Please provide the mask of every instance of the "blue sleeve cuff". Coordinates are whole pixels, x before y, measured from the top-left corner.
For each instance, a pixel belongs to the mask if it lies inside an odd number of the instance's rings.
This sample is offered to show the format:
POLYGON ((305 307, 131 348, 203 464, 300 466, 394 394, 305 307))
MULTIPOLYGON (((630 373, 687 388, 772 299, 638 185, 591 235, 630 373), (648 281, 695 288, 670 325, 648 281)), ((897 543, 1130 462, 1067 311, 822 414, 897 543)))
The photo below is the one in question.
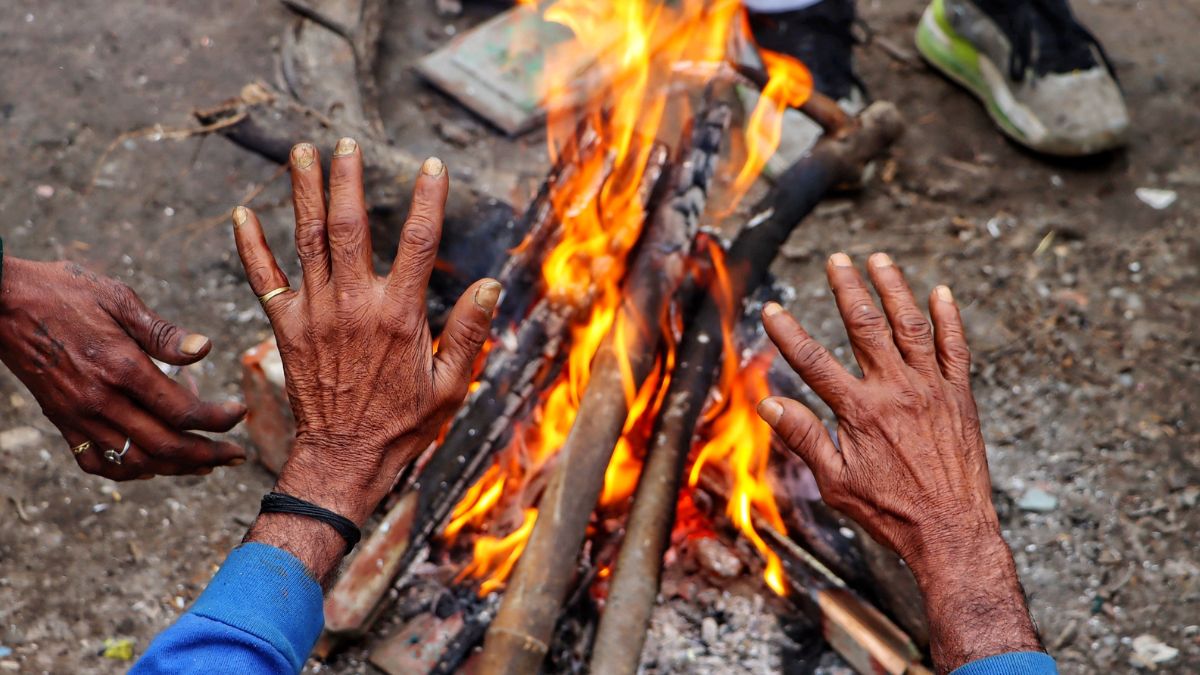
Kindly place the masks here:
POLYGON ((322 590, 301 562, 290 553, 273 546, 252 542, 236 547, 192 607, 190 613, 225 624, 259 638, 273 647, 299 672, 321 633, 324 623, 322 590))
POLYGON ((969 663, 953 671, 950 675, 1054 675, 1058 673, 1054 659, 1042 652, 1013 652, 989 657, 969 663))

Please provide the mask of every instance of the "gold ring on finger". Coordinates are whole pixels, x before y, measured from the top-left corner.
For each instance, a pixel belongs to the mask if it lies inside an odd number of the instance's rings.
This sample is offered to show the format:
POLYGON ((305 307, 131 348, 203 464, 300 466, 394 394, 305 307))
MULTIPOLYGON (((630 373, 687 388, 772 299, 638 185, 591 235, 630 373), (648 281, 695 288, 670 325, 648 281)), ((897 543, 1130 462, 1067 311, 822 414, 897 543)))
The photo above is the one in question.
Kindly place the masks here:
POLYGON ((258 297, 259 303, 265 307, 267 302, 271 299, 281 294, 292 290, 291 288, 285 286, 270 291, 258 297))
POLYGON ((80 455, 88 450, 92 447, 92 443, 90 440, 82 443, 71 448, 72 453, 77 456, 80 455))

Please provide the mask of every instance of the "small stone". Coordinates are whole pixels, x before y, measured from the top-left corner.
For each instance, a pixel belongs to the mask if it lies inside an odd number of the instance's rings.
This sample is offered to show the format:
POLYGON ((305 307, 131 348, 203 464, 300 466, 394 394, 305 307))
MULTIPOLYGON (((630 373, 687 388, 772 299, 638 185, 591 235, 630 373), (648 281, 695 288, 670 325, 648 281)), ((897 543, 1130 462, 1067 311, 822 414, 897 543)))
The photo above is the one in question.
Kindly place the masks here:
POLYGON ((1164 643, 1153 635, 1143 634, 1133 639, 1132 644, 1134 653, 1129 661, 1136 667, 1154 668, 1156 665, 1170 662, 1179 656, 1179 650, 1164 643))
POLYGON ((716 645, 719 640, 719 628, 716 621, 713 617, 709 616, 703 619, 701 623, 701 636, 706 645, 711 646, 716 645))
POLYGON ((1142 187, 1135 190, 1135 195, 1138 199, 1152 208, 1158 210, 1163 210, 1170 207, 1177 200, 1178 194, 1173 190, 1168 190, 1142 187))
POLYGON ((696 556, 699 563, 705 570, 720 578, 729 579, 737 577, 742 571, 742 561, 727 547, 715 538, 709 537, 698 540, 696 548, 696 556))
POLYGON ((1029 488, 1016 503, 1021 510, 1042 513, 1052 512, 1058 508, 1058 499, 1054 496, 1038 488, 1029 488))
POLYGON ((47 199, 53 197, 55 193, 55 188, 52 186, 47 184, 37 185, 35 191, 38 197, 47 198, 47 199))
POLYGON ((28 426, 22 426, 0 432, 0 450, 7 451, 25 449, 39 442, 41 438, 41 434, 36 428, 28 426))
POLYGON ((470 144, 476 138, 471 130, 461 125, 445 120, 440 120, 434 124, 435 130, 442 139, 451 144, 460 147, 464 147, 470 144))

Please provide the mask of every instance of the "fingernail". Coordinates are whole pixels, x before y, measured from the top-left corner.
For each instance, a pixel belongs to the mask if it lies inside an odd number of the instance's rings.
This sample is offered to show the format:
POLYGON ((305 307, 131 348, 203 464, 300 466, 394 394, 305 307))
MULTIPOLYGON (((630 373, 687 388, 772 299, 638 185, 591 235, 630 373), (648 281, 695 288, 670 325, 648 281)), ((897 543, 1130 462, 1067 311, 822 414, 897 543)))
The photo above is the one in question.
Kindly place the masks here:
POLYGON ((242 465, 246 459, 238 457, 240 458, 235 458, 227 462, 227 466, 234 467, 242 465))
POLYGON ((149 480, 155 478, 154 474, 144 474, 139 476, 138 475, 137 480, 149 480))
POLYGON ((477 289, 474 300, 477 306, 484 311, 489 313, 493 311, 495 307, 502 289, 501 283, 494 281, 490 281, 483 284, 477 289))
POLYGON ((354 153, 357 147, 356 143, 352 138, 346 137, 340 139, 335 146, 334 155, 336 157, 346 156, 354 153))
POLYGON ((444 164, 438 157, 428 157, 422 165, 421 170, 425 175, 434 176, 434 177, 439 176, 444 172, 444 164))
POLYGON ((758 415, 771 426, 776 425, 783 413, 783 407, 779 402, 771 398, 763 399, 758 405, 757 408, 758 415))
POLYGON ((315 149, 310 143, 302 143, 295 146, 292 151, 293 161, 295 166, 300 169, 307 169, 313 164, 315 157, 315 149))
POLYGON ((240 205, 233 208, 232 217, 235 227, 241 227, 247 220, 248 216, 248 212, 246 208, 240 205))
POLYGON ((851 259, 844 252, 837 252, 830 257, 830 262, 836 267, 852 267, 853 265, 851 259))
POLYGON ((187 355, 197 355, 210 344, 210 340, 206 336, 198 334, 191 334, 182 340, 180 347, 181 352, 187 355))
POLYGON ((231 400, 221 404, 225 411, 231 415, 243 415, 246 411, 246 407, 242 402, 231 400))
POLYGON ((893 265, 893 261, 887 253, 879 252, 872 255, 869 260, 870 265, 875 268, 885 268, 893 265))
POLYGON ((770 302, 765 305, 763 311, 764 317, 771 317, 783 311, 783 309, 779 303, 775 302, 770 302))
POLYGON ((952 293, 949 287, 944 285, 938 285, 935 290, 938 299, 949 304, 954 304, 954 299, 952 293))

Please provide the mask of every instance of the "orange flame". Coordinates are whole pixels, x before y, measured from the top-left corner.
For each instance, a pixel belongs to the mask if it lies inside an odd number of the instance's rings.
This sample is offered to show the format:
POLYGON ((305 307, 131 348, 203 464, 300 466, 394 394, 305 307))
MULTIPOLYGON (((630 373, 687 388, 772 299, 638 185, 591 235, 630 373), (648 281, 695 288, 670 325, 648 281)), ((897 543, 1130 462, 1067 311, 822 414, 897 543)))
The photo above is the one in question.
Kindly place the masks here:
MULTIPOLYGON (((522 524, 506 536, 482 535, 475 540, 473 559, 459 577, 481 579, 481 595, 501 587, 524 547, 538 512, 532 505, 540 488, 539 477, 553 459, 573 426, 596 352, 607 335, 615 330, 614 348, 621 362, 629 413, 606 475, 600 506, 611 507, 625 502, 636 487, 648 432, 664 397, 675 356, 670 349, 640 388, 634 384, 625 352, 625 332, 634 329, 618 320, 628 256, 641 234, 646 218, 640 192, 653 142, 673 105, 687 106, 686 98, 669 95, 676 76, 671 65, 684 61, 718 64, 724 62, 727 42, 741 12, 740 0, 612 0, 555 0, 540 10, 544 19, 571 29, 576 38, 557 47, 547 56, 542 89, 548 105, 548 151, 552 161, 565 155, 574 142, 581 114, 598 137, 598 152, 584 153, 561 182, 552 186, 550 201, 560 227, 560 239, 543 262, 542 274, 550 300, 579 309, 580 319, 573 327, 564 372, 537 405, 529 423, 521 426, 495 463, 457 505, 445 534, 450 541, 467 529, 483 529, 498 522, 517 522, 512 508, 523 508, 522 524), (581 109, 553 105, 555 101, 571 101, 581 82, 577 67, 581 54, 595 58, 591 71, 610 83, 581 109)), ((796 101, 797 74, 786 80, 774 70, 763 101, 796 101)), ((523 6, 539 11, 535 0, 519 0, 523 6)), ((748 164, 738 175, 758 172, 748 164)))
POLYGON ((782 131, 783 113, 789 107, 800 107, 812 93, 813 84, 811 74, 803 64, 790 56, 759 48, 759 53, 765 65, 769 78, 745 127, 744 134, 747 157, 730 190, 730 202, 736 204, 747 192, 779 145, 782 131))
POLYGON ((743 366, 732 333, 735 317, 727 270, 720 247, 710 245, 716 276, 713 286, 722 316, 723 351, 721 379, 717 389, 719 396, 706 414, 706 437, 690 471, 689 486, 696 487, 705 466, 711 464, 720 468, 730 482, 726 513, 766 560, 764 578, 769 587, 780 595, 786 594, 786 579, 780 559, 759 535, 754 525, 755 513, 781 532, 786 530, 769 483, 768 473, 771 439, 770 427, 756 414, 757 402, 769 395, 767 375, 770 359, 760 357, 743 366))

